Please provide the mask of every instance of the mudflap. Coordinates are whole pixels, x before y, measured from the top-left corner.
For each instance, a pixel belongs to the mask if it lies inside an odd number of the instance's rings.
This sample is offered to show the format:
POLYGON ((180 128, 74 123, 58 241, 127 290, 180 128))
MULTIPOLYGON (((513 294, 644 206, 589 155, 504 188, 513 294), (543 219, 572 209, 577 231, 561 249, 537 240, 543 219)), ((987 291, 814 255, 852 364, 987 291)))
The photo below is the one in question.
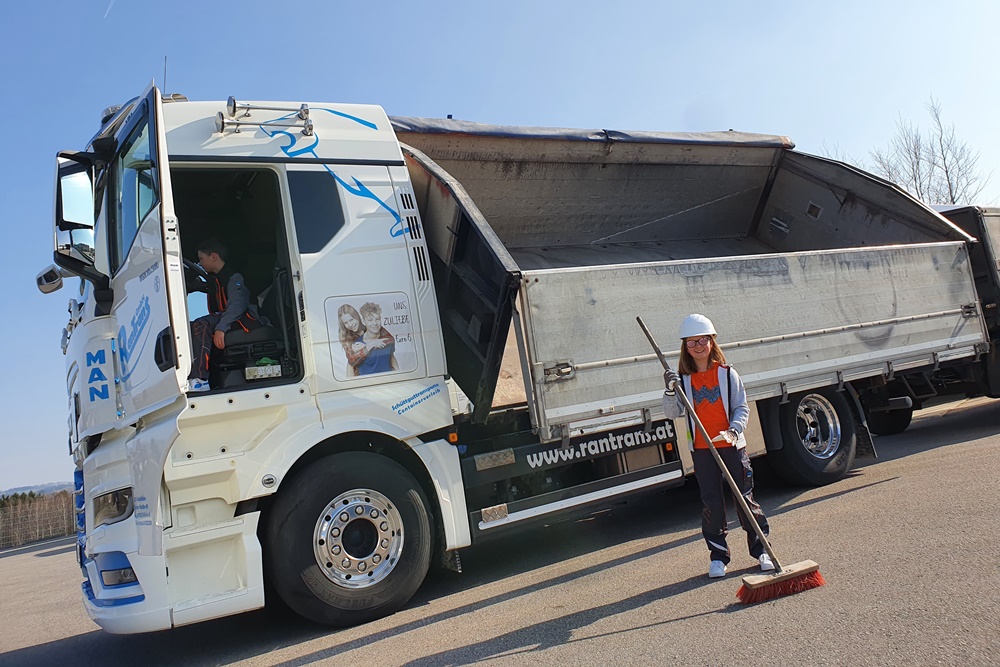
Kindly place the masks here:
POLYGON ((991 398, 1000 398, 1000 353, 999 346, 995 344, 991 344, 987 353, 981 357, 981 362, 985 383, 987 396, 991 398))
POLYGON ((844 386, 844 390, 852 400, 848 401, 854 415, 856 426, 856 457, 869 456, 878 459, 877 453, 858 394, 850 384, 844 386))

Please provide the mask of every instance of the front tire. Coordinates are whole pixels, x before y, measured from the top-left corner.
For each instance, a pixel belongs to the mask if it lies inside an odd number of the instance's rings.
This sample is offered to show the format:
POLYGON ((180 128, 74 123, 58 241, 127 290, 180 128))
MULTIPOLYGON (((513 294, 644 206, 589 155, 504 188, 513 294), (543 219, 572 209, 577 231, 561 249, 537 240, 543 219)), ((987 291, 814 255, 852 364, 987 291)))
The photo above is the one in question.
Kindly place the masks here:
POLYGON ((392 614, 406 604, 422 583, 429 569, 433 536, 427 498, 418 483, 403 466, 385 457, 365 452, 346 452, 318 460, 284 485, 266 519, 265 544, 269 582, 285 604, 302 616, 323 625, 344 626, 363 623, 392 614))
POLYGON ((843 479, 853 464, 856 451, 856 428, 854 415, 843 393, 829 387, 792 394, 788 402, 779 406, 779 413, 782 447, 767 454, 774 468, 785 481, 796 485, 821 486, 843 479))

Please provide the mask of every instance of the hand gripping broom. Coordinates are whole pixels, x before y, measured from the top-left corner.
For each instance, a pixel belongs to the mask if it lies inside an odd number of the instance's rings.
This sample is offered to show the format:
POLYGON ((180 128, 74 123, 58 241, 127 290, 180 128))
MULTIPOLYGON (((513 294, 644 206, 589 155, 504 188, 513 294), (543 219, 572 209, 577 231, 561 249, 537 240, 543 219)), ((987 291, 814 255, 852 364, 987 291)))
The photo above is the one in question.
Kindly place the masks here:
MULTIPOLYGON (((819 566, 815 561, 807 560, 783 567, 750 510, 746 501, 732 476, 726 467, 701 421, 682 387, 669 387, 677 391, 702 436, 707 443, 715 461, 718 465, 744 515, 748 518, 763 546, 775 566, 775 571, 767 574, 745 576, 742 580, 743 584, 737 592, 737 598, 744 604, 757 603, 783 596, 797 593, 824 585, 826 582, 818 570, 819 566)), ((669 364, 640 316, 636 320, 649 341, 664 369, 669 371, 669 364)))

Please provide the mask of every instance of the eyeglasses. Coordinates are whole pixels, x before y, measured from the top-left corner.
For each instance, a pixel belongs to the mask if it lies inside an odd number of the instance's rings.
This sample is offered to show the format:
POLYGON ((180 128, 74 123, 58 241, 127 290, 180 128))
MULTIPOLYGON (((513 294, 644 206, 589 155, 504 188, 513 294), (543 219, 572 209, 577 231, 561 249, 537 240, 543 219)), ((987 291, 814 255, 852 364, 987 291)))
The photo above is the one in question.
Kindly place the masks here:
POLYGON ((711 339, 712 338, 705 336, 699 338, 685 341, 685 345, 689 348, 702 347, 707 346, 711 339))

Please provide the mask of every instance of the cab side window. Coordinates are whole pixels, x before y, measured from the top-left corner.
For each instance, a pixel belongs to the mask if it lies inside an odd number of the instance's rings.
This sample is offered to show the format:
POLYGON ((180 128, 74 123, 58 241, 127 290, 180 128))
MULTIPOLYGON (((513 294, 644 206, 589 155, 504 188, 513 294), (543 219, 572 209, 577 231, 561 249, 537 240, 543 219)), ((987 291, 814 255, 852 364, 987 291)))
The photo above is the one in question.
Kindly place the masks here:
POLYGON ((110 208, 111 254, 111 270, 114 275, 124 263, 140 226, 148 214, 159 201, 149 140, 149 122, 143 121, 130 134, 121 147, 119 154, 111 168, 113 183, 114 202, 110 208))
POLYGON ((289 170, 287 175, 297 242, 301 253, 319 253, 346 223, 336 180, 327 171, 305 171, 289 170))

